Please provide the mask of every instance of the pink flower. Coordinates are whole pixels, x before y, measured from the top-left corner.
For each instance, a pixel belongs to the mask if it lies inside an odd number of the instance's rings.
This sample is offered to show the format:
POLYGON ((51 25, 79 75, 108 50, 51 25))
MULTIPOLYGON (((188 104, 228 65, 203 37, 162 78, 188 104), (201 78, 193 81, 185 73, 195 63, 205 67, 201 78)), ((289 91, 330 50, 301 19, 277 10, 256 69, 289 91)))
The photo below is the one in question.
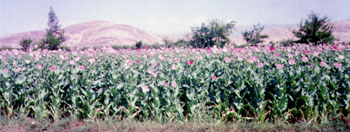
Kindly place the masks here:
POLYGON ((188 62, 187 60, 187 64, 192 65, 194 61, 193 60, 189 60, 188 62))
POLYGON ((69 64, 74 65, 75 61, 74 60, 70 60, 69 63, 69 64))
POLYGON ((289 61, 288 59, 288 62, 291 66, 292 65, 296 64, 296 61, 294 59, 290 59, 289 61))
POLYGON ((175 58, 174 61, 174 63, 178 63, 180 59, 179 58, 175 58))
POLYGON ((175 69, 175 65, 173 63, 170 67, 170 69, 175 69))
POLYGON ((308 58, 304 56, 300 59, 304 62, 308 62, 308 58))
POLYGON ((312 53, 308 50, 305 50, 304 53, 308 55, 308 54, 312 53))
POLYGON ((226 58, 225 56, 224 61, 228 63, 229 62, 231 62, 231 58, 227 57, 226 58))
POLYGON ((280 57, 280 54, 279 53, 275 53, 274 55, 276 58, 280 57))
POLYGON ((201 54, 200 56, 199 54, 196 58, 198 59, 196 60, 201 60, 202 58, 201 54))
POLYGON ((57 70, 56 66, 53 66, 48 68, 50 69, 48 70, 52 71, 56 71, 57 70))
POLYGON ((25 60, 25 63, 28 64, 32 61, 29 60, 25 60))
POLYGON ((157 62, 153 62, 152 65, 154 67, 158 66, 157 65, 157 62))
POLYGON ((3 69, 3 73, 6 74, 9 72, 8 69, 3 69))
POLYGON ((284 65, 282 64, 276 64, 276 68, 281 70, 282 69, 284 68, 284 65))
POLYGON ((177 88, 177 83, 174 81, 171 82, 171 87, 175 88, 176 86, 177 88))
POLYGON ((163 87, 167 87, 168 86, 168 82, 164 82, 163 85, 163 87))
POLYGON ((148 92, 150 90, 148 86, 146 85, 144 85, 141 87, 143 92, 148 92))
POLYGON ((338 47, 334 45, 332 48, 332 49, 337 51, 338 49, 338 47))
POLYGON ((140 60, 139 61, 138 59, 134 61, 138 64, 140 63, 140 60))
POLYGON ((151 72, 150 74, 154 77, 156 78, 157 77, 157 73, 155 72, 151 72))
POLYGON ((40 70, 41 68, 42 70, 42 65, 38 64, 36 65, 36 69, 40 70))
POLYGON ((217 80, 217 78, 214 74, 211 78, 213 81, 217 80))
POLYGON ((313 53, 314 58, 315 56, 316 58, 319 54, 319 52, 315 51, 313 53))
POLYGON ((264 63, 263 62, 259 62, 258 65, 259 69, 260 68, 264 67, 264 63))
POLYGON ((95 61, 95 59, 93 58, 89 58, 89 60, 87 60, 91 63, 94 63, 95 61))
POLYGON ((248 62, 250 63, 253 63, 258 60, 258 57, 254 56, 250 56, 252 57, 248 58, 248 62))
POLYGON ((322 67, 327 66, 327 63, 322 61, 320 63, 321 68, 322 67))
POLYGON ((85 68, 85 66, 84 65, 80 65, 78 68, 80 69, 78 70, 84 70, 85 68))
POLYGON ((272 46, 270 46, 269 49, 271 51, 275 51, 275 48, 272 46))
POLYGON ((20 72, 21 70, 21 68, 15 68, 14 71, 16 72, 20 72))
POLYGON ((334 66, 337 68, 341 68, 342 66, 342 64, 340 63, 334 63, 334 66))
POLYGON ((13 61, 13 64, 14 66, 18 64, 17 63, 16 61, 13 61))

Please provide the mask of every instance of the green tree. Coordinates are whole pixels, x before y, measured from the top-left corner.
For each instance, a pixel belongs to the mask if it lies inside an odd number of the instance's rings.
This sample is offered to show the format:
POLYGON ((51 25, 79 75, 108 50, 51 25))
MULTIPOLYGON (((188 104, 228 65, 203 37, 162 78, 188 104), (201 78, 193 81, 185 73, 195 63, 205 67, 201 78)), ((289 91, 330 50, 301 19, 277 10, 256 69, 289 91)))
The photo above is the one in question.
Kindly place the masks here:
POLYGON ((135 45, 136 49, 140 49, 142 46, 142 41, 138 41, 138 43, 137 41, 135 45))
POLYGON ((61 44, 65 41, 64 30, 60 29, 60 25, 58 23, 58 19, 52 7, 50 7, 50 11, 48 15, 48 29, 46 29, 46 33, 45 38, 40 41, 38 45, 38 48, 43 49, 53 50, 57 50, 59 49, 61 44))
POLYGON ((232 31, 234 28, 235 21, 232 21, 228 23, 225 23, 222 21, 216 19, 210 21, 207 24, 203 23, 202 24, 200 27, 193 27, 192 29, 192 33, 193 35, 191 40, 190 41, 190 46, 197 48, 213 47, 215 45, 219 46, 217 47, 222 47, 226 44, 230 42, 229 36, 232 31))
POLYGON ((335 39, 333 35, 332 34, 333 28, 333 24, 329 23, 331 21, 330 20, 327 16, 321 17, 317 14, 313 12, 308 16, 308 19, 303 22, 304 21, 301 22, 298 30, 294 30, 293 33, 298 39, 296 42, 299 43, 312 44, 316 45, 326 43, 331 43, 335 39))
POLYGON ((20 42, 20 46, 21 46, 23 51, 28 51, 31 45, 31 43, 34 41, 30 38, 23 38, 20 42))
POLYGON ((253 29, 249 31, 242 32, 243 37, 246 42, 247 40, 247 43, 255 46, 258 44, 263 42, 265 40, 262 40, 268 38, 268 35, 261 34, 261 33, 264 28, 264 26, 260 26, 260 24, 256 24, 258 25, 253 25, 253 29))

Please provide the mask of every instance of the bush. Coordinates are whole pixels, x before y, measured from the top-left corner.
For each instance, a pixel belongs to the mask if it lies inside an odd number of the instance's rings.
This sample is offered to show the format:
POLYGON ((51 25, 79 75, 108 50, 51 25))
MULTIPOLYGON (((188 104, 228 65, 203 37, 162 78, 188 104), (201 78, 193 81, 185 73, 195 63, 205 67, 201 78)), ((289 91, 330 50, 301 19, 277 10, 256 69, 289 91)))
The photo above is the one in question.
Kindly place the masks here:
POLYGON ((221 21, 217 20, 211 20, 210 22, 206 24, 204 23, 199 27, 193 27, 192 30, 193 35, 191 40, 190 41, 189 45, 195 48, 201 48, 212 47, 215 45, 217 45, 217 47, 224 47, 225 45, 226 44, 230 42, 229 37, 228 37, 234 28, 235 21, 232 21, 228 23, 225 23, 221 21))
POLYGON ((23 38, 20 42, 20 46, 21 46, 23 51, 28 51, 31 45, 31 43, 34 41, 30 38, 23 38))
POLYGON ((142 48, 142 41, 138 41, 138 43, 137 41, 135 45, 136 49, 138 49, 142 48))
POLYGON ((298 43, 313 44, 315 45, 327 43, 332 43, 335 38, 334 37, 332 34, 333 29, 333 25, 329 23, 330 20, 327 16, 321 17, 317 14, 312 12, 308 17, 308 20, 304 20, 306 21, 300 23, 299 30, 294 30, 293 33, 298 39, 296 42, 298 43))
POLYGON ((260 26, 260 24, 256 24, 258 25, 254 25, 252 30, 243 32, 242 33, 244 40, 247 41, 248 44, 255 46, 258 44, 263 42, 263 38, 264 39, 268 38, 268 35, 261 34, 261 33, 264 28, 264 26, 260 26))

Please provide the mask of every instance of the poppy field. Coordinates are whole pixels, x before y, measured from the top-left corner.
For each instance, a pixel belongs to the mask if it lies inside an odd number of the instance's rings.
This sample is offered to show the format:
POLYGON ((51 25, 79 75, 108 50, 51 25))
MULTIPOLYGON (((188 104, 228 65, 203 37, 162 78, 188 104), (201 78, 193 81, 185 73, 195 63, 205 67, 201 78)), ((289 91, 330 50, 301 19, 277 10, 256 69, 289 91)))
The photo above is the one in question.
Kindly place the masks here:
POLYGON ((18 50, 0 50, 0 115, 7 117, 25 116, 40 120, 46 119, 59 120, 63 118, 86 119, 108 119, 167 122, 180 121, 218 121, 222 122, 235 121, 253 121, 324 122, 336 119, 349 120, 350 113, 350 45, 323 45, 317 46, 299 45, 285 47, 281 46, 274 46, 208 48, 204 49, 188 48, 170 48, 150 49, 146 48, 134 50, 128 49, 116 50, 109 47, 98 49, 63 51, 39 51, 25 52, 18 50))

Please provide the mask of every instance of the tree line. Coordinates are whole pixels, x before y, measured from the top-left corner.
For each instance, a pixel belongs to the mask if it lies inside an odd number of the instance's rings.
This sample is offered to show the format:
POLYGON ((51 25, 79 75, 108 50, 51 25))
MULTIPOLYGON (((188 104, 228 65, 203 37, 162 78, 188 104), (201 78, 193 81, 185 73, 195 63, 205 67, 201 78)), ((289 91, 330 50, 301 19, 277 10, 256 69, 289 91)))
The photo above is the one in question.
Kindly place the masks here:
MULTIPOLYGON (((171 41, 165 38, 164 41, 164 45, 160 46, 174 47, 179 46, 184 46, 196 48, 203 48, 216 46, 219 47, 223 47, 230 43, 229 35, 233 32, 235 25, 235 21, 231 21, 227 23, 217 19, 213 19, 206 23, 202 23, 201 26, 191 28, 192 36, 190 40, 186 41, 182 39, 175 42, 171 42, 171 41)), ((335 39, 332 34, 334 27, 334 25, 330 23, 330 19, 326 16, 320 16, 319 14, 312 12, 305 21, 300 22, 298 30, 293 30, 292 32, 297 39, 295 40, 290 40, 286 41, 287 44, 291 44, 300 43, 314 45, 324 44, 328 44, 332 43, 335 39)), ((53 50, 57 50, 63 47, 60 45, 67 39, 64 35, 64 31, 58 23, 58 19, 52 7, 50 7, 50 11, 48 15, 48 29, 46 29, 46 33, 44 38, 39 41, 34 50, 42 49, 53 50)), ((255 24, 251 30, 247 30, 242 33, 243 38, 248 45, 255 46, 264 42, 265 39, 269 37, 268 35, 262 33, 264 27, 259 24, 255 24)), ((24 51, 28 51, 32 44, 33 40, 30 38, 25 38, 20 41, 20 45, 24 51)), ((143 41, 138 41, 135 45, 136 49, 144 47, 143 41)))

